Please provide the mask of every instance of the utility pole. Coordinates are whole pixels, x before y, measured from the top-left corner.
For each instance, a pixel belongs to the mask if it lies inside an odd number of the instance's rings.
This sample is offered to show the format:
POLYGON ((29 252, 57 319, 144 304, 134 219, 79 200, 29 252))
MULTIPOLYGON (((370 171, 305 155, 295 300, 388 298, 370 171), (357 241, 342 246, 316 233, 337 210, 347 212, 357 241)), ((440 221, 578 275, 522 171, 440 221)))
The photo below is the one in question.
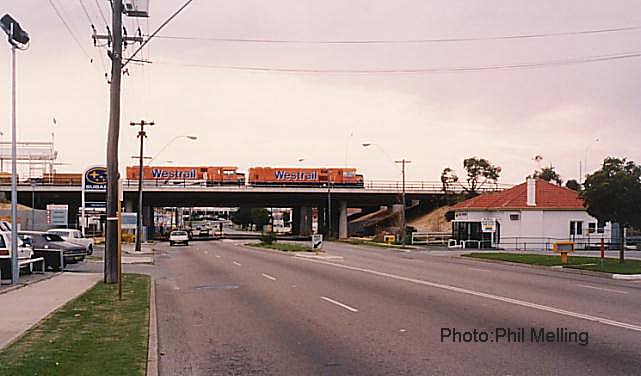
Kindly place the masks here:
POLYGON ((152 126, 156 123, 152 122, 146 122, 142 119, 139 123, 131 122, 130 125, 133 126, 140 126, 140 130, 137 137, 140 137, 139 162, 138 193, 138 201, 137 220, 136 235, 135 252, 141 252, 142 232, 142 219, 143 197, 143 164, 144 156, 143 152, 144 144, 144 140, 147 136, 144 129, 145 125, 152 126))
POLYGON ((394 163, 401 164, 402 168, 402 211, 401 216, 402 214, 401 223, 401 244, 405 244, 406 230, 406 209, 405 186, 405 165, 411 163, 411 161, 403 159, 394 163))
POLYGON ((120 123, 121 90, 123 33, 122 26, 123 6, 121 1, 113 1, 112 6, 112 49, 110 56, 112 62, 110 86, 110 109, 107 148, 107 210, 106 241, 104 267, 104 282, 111 284, 119 281, 118 243, 119 234, 118 222, 118 202, 119 198, 118 189, 119 184, 118 155, 118 150, 120 123))

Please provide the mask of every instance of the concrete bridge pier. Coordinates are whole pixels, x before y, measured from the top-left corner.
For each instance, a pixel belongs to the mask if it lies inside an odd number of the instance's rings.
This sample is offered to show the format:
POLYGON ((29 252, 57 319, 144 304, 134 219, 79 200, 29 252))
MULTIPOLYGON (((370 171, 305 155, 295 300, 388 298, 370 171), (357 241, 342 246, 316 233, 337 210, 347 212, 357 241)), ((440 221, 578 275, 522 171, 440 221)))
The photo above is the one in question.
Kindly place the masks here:
POLYGON ((348 226, 347 205, 347 201, 339 201, 339 212, 338 231, 339 239, 346 239, 349 237, 348 230, 348 226))
POLYGON ((312 208, 307 206, 293 208, 292 215, 292 232, 294 235, 305 236, 312 236, 312 208))

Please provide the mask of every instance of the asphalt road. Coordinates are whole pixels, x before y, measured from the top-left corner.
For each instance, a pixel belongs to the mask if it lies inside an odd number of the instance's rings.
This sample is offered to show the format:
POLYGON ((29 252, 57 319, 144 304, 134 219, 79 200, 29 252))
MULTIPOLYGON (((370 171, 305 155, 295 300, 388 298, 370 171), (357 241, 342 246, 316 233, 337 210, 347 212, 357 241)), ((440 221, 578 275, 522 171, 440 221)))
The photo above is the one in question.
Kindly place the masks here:
POLYGON ((476 374, 499 375, 631 375, 641 373, 641 284, 551 271, 430 255, 426 252, 401 252, 339 244, 326 244, 328 259, 302 258, 274 251, 249 249, 237 241, 192 242, 188 247, 160 247, 155 266, 161 375, 463 375, 476 374), (587 332, 587 344, 581 346, 581 337, 572 342, 532 342, 531 328, 553 332, 587 332), (475 329, 479 341, 487 333, 487 342, 464 342, 475 329), (441 336, 449 331, 461 333, 459 341, 441 336), (514 333, 511 338, 496 335, 514 333))

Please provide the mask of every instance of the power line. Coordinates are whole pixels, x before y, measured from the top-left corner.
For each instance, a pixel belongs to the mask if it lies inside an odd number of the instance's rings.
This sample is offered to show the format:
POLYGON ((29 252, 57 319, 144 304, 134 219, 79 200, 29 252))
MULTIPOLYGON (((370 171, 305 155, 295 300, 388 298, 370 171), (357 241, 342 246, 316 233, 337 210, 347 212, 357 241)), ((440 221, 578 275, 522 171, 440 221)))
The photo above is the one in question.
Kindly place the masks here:
POLYGON ((93 27, 94 23, 88 11, 83 2, 83 0, 79 0, 79 2, 83 11, 83 12, 85 15, 90 24, 91 25, 92 25, 93 27))
POLYGON ((50 5, 54 10, 56 14, 63 24, 71 36, 83 53, 88 59, 92 60, 91 56, 88 53, 82 45, 81 43, 71 28, 55 5, 53 1, 54 0, 48 0, 50 5))
POLYGON ((641 26, 628 26, 622 27, 597 29, 549 33, 519 34, 498 36, 478 37, 446 38, 418 39, 409 39, 387 40, 382 39, 364 40, 313 40, 291 39, 261 39, 225 38, 185 36, 157 35, 155 38, 181 40, 192 40, 221 42, 244 43, 286 44, 410 44, 433 43, 469 42, 480 41, 508 40, 517 39, 532 39, 565 36, 570 36, 602 34, 641 30, 641 26))
POLYGON ((97 6, 100 15, 105 25, 106 26, 108 27, 109 26, 109 22, 108 22, 106 17, 98 1, 99 0, 95 0, 96 8, 97 6))
POLYGON ((180 63, 158 62, 158 64, 175 65, 196 68, 255 72, 278 73, 340 74, 427 74, 450 73, 462 73, 507 70, 528 69, 534 69, 547 67, 571 65, 620 60, 641 57, 641 51, 631 51, 633 52, 620 53, 605 55, 599 55, 575 58, 525 63, 503 64, 479 66, 464 66, 402 69, 398 68, 386 69, 314 69, 304 68, 282 67, 243 66, 227 65, 185 64, 180 63))

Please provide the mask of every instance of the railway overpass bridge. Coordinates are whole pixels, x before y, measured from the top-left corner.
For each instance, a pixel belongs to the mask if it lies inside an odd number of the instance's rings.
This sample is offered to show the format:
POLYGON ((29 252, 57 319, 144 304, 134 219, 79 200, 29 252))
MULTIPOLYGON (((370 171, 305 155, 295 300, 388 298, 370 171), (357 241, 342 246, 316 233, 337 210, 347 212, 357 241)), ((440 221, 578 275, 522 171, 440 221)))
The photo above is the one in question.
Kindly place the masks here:
MULTIPOLYGON (((357 208, 372 210, 384 206, 400 205, 397 210, 402 209, 401 200, 402 182, 392 181, 366 181, 363 187, 343 187, 335 186, 313 187, 231 185, 209 186, 204 182, 183 181, 170 184, 162 184, 157 181, 146 181, 143 186, 143 222, 145 226, 153 226, 153 208, 168 207, 236 207, 240 206, 293 208, 293 226, 295 233, 302 235, 310 235, 312 226, 311 216, 312 208, 317 208, 319 215, 319 231, 328 234, 329 223, 333 224, 333 235, 347 237, 347 208, 357 208)), ((78 223, 78 214, 82 205, 82 187, 77 185, 18 184, 18 203, 39 209, 45 209, 48 204, 69 204, 69 223, 78 223)), ((440 182, 420 181, 410 181, 405 183, 406 203, 435 202, 449 195, 460 193, 461 188, 444 192, 440 182)), ((130 212, 138 211, 137 181, 123 180, 124 210, 130 212)), ((85 200, 89 202, 105 202, 106 193, 87 192, 85 200)), ((0 189, 7 199, 10 198, 11 186, 3 184, 0 189)), ((492 186, 487 190, 498 190, 504 187, 492 186)))

